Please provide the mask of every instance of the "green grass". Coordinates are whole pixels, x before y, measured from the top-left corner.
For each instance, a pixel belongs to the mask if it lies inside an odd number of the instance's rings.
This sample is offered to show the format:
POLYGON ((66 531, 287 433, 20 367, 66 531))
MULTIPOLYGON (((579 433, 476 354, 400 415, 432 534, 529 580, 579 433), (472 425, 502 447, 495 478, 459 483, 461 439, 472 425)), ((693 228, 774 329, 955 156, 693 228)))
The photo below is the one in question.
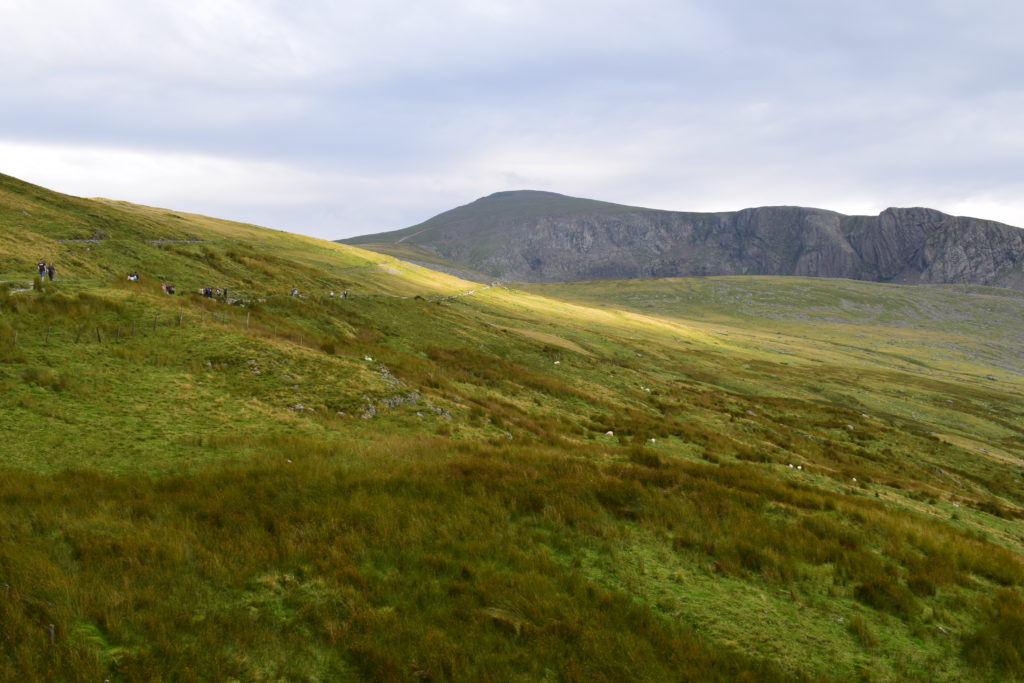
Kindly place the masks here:
POLYGON ((39 257, 56 260, 59 281, 28 292, 0 288, 0 501, 0 672, 29 679, 454 680, 1003 680, 1023 677, 1024 391, 1018 295, 984 288, 904 287, 826 280, 731 278, 530 286, 530 291, 481 286, 353 248, 248 226, 114 202, 71 199, 0 177, 0 279, 24 288, 39 257), (159 291, 168 278, 184 293, 205 285, 229 288, 232 303, 159 291), (107 236, 96 243, 56 241, 99 229, 107 236))
POLYGON ((469 281, 481 283, 492 281, 494 278, 473 270, 467 267, 445 259, 431 252, 424 248, 408 242, 402 243, 373 243, 367 244, 361 243, 357 245, 362 249, 394 257, 401 260, 427 267, 440 272, 448 273, 469 281))

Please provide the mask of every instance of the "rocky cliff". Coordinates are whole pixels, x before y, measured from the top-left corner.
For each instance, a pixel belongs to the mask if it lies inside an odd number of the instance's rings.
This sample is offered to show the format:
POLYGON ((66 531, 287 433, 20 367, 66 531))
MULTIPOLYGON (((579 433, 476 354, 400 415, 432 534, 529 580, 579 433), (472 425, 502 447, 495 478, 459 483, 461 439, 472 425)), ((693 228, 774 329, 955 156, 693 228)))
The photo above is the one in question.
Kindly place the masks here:
POLYGON ((926 208, 889 208, 877 216, 848 216, 820 209, 793 207, 766 207, 719 213, 670 212, 591 201, 544 192, 523 191, 498 193, 439 215, 419 225, 397 231, 342 240, 349 244, 402 243, 418 246, 446 259, 503 280, 533 282, 735 274, 833 277, 899 283, 968 283, 1024 289, 1024 230, 991 221, 951 216, 926 208))

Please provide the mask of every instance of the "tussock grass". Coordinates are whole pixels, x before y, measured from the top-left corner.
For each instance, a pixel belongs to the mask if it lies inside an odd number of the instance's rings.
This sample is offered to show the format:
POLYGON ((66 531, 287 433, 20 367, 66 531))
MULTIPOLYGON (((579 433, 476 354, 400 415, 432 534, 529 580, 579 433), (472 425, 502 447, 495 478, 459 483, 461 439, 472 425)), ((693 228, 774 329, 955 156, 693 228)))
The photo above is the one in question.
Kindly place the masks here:
POLYGON ((254 463, 161 480, 69 473, 53 478, 13 474, 0 485, 0 499, 19 512, 5 518, 0 563, 7 592, 0 600, 4 617, 3 662, 9 674, 45 678, 118 676, 132 679, 175 670, 182 678, 335 677, 355 674, 378 681, 419 677, 498 680, 553 671, 568 679, 617 678, 788 679, 771 665, 711 644, 687 630, 646 614, 626 597, 599 588, 534 545, 527 510, 513 500, 498 506, 487 490, 467 488, 466 474, 475 470, 474 483, 512 477, 521 456, 562 483, 581 485, 586 480, 565 470, 561 455, 483 450, 437 458, 437 444, 393 444, 386 458, 365 447, 347 455, 377 458, 376 468, 317 450, 310 442, 289 444, 254 463), (55 643, 48 646, 45 625, 55 624, 55 643), (442 470, 463 476, 437 477, 442 470))
POLYGON ((1024 597, 1019 590, 1000 589, 991 599, 985 600, 981 619, 978 628, 965 639, 965 653, 969 661, 978 666, 993 669, 1000 674, 1016 678, 1024 675, 1024 597))
MULTIPOLYGON (((707 558, 707 572, 806 590, 817 582, 814 566, 833 567, 839 598, 893 614, 914 630, 934 595, 913 596, 906 577, 919 568, 910 558, 926 552, 931 563, 948 569, 940 590, 977 594, 978 581, 1001 580, 1020 590, 1020 563, 1013 555, 927 519, 914 520, 873 501, 838 497, 775 481, 750 464, 720 467, 665 460, 636 446, 626 449, 630 460, 597 464, 592 453, 507 445, 489 447, 440 439, 394 441, 385 445, 327 444, 321 439, 282 434, 254 439, 239 436, 209 443, 211 447, 249 450, 250 456, 234 464, 170 478, 111 477, 82 471, 51 477, 12 473, 2 479, 0 498, 8 510, 0 550, 0 579, 11 588, 3 601, 7 663, 23 674, 59 678, 74 675, 145 677, 156 671, 178 671, 183 677, 344 676, 391 679, 415 675, 455 678, 535 676, 550 668, 568 678, 733 678, 746 672, 761 681, 793 675, 712 643, 643 609, 543 549, 572 554, 622 538, 634 524, 670 539, 679 558, 707 558), (55 624, 56 643, 47 645, 49 623, 55 624)), ((1012 673, 1014 593, 1000 593, 999 603, 982 609, 976 634, 965 639, 966 658, 1012 673)), ((862 617, 850 630, 867 651, 879 648, 874 626, 862 617)))

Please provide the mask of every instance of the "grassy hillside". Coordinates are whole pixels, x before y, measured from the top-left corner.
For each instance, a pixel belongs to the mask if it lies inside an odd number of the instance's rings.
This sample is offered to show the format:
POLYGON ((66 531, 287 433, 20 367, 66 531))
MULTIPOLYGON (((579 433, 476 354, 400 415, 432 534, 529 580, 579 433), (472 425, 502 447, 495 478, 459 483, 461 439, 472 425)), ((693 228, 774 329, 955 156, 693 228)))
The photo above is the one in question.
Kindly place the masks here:
POLYGON ((404 243, 375 243, 359 244, 360 248, 369 251, 390 256, 437 271, 449 274, 473 282, 491 282, 495 279, 465 266, 445 259, 419 246, 406 242, 404 243))
POLYGON ((358 249, 239 224, 114 202, 71 198, 0 177, 0 429, 0 501, 0 669, 4 678, 63 680, 410 680, 1003 680, 1024 675, 1024 380, 1021 375, 1020 300, 1000 290, 883 287, 866 283, 745 278, 589 284, 528 292, 471 283, 358 249), (59 281, 32 284, 33 266, 40 257, 56 262, 59 281), (214 300, 192 292, 203 286, 228 288, 228 297, 214 300), (170 279, 180 294, 168 297, 158 285, 170 279))

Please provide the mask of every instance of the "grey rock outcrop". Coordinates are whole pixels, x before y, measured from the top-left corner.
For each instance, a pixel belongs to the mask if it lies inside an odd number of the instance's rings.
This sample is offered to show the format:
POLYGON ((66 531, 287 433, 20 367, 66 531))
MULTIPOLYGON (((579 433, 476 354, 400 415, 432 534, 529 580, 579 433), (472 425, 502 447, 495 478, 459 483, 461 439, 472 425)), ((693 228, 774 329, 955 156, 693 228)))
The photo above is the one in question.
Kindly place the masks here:
POLYGON ((715 213, 672 212, 617 205, 542 192, 521 191, 491 195, 407 229, 343 241, 352 244, 408 242, 446 259, 502 280, 540 282, 705 275, 786 275, 832 277, 899 283, 966 283, 1024 289, 1024 230, 991 221, 951 216, 926 208, 889 208, 877 216, 848 216, 821 209, 780 206, 715 213))

